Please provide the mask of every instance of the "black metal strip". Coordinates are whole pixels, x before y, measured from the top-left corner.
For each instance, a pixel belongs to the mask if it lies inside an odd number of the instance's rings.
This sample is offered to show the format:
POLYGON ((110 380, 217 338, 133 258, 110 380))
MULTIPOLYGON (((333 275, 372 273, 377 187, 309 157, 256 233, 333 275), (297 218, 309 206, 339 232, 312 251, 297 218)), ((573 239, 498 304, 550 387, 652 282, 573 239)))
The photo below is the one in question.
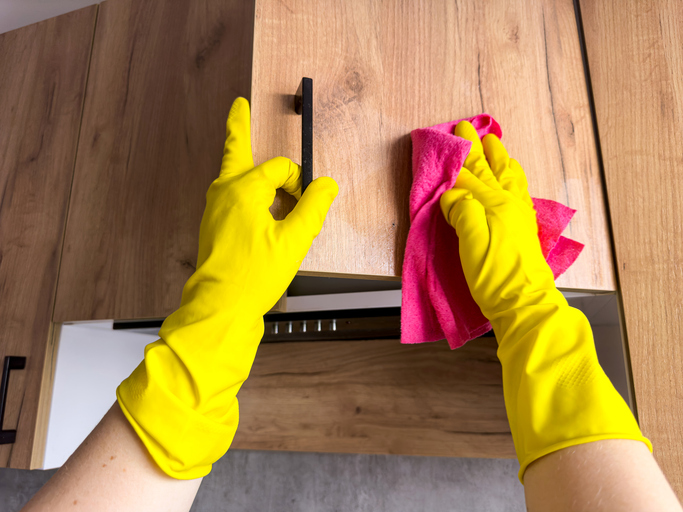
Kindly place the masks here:
POLYGON ((313 180, 313 158, 312 153, 313 137, 312 133, 313 129, 313 103, 312 78, 303 77, 295 96, 295 111, 302 116, 302 135, 301 144, 302 150, 301 161, 302 183, 302 194, 313 180))

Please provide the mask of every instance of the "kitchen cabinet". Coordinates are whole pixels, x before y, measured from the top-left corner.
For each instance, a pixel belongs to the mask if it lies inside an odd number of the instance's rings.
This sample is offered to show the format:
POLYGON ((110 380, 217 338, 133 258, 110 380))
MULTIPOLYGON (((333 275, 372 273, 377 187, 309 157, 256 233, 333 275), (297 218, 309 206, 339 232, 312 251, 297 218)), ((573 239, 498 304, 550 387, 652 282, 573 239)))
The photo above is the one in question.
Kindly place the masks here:
MULTIPOLYGON (((452 352, 445 342, 420 345, 401 345, 398 339, 376 339, 291 342, 287 334, 266 336, 276 343, 262 342, 249 378, 238 394, 240 405, 240 425, 232 445, 234 449, 278 450, 435 456, 513 458, 515 453, 504 405, 500 363, 497 357, 497 343, 493 337, 479 338, 452 352)), ((565 293, 569 304, 585 313, 593 328, 599 361, 617 390, 632 407, 618 316, 618 301, 614 294, 565 293)), ((392 291, 294 297, 290 299, 292 309, 306 308, 308 319, 328 318, 326 309, 342 310, 364 302, 373 325, 380 325, 382 318, 372 318, 374 308, 400 302, 391 297, 392 291)), ((266 328, 279 318, 286 319, 302 313, 272 314, 266 328)), ((287 332, 286 321, 280 321, 280 332, 287 332)), ((315 321, 308 321, 309 331, 315 331, 315 321)), ((345 322, 341 313, 337 325, 345 322)), ((323 321, 323 330, 328 329, 328 322, 323 321)))
MULTIPOLYGON (((667 2, 640 18, 613 2, 582 6, 593 91, 588 87, 573 0, 460 1, 264 0, 147 1, 109 0, 95 7, 0 36, 0 113, 13 129, 0 132, 2 201, 0 208, 0 282, 9 300, 0 305, 2 355, 28 355, 27 370, 13 372, 5 428, 18 422, 21 438, 12 446, 0 446, 0 465, 39 466, 50 394, 57 326, 63 322, 105 319, 133 320, 163 318, 178 306, 183 285, 194 270, 205 192, 220 168, 227 114, 235 96, 251 98, 253 147, 256 164, 280 154, 299 161, 301 119, 293 110, 293 96, 303 75, 314 79, 314 175, 332 175, 340 185, 340 194, 299 275, 399 281, 408 224, 412 129, 486 112, 501 122, 508 151, 524 165, 533 195, 556 200, 579 210, 565 234, 587 245, 574 266, 557 281, 565 291, 622 292, 638 410, 645 433, 653 438, 660 462, 681 493, 680 413, 676 395, 681 374, 677 298, 681 236, 674 169, 680 161, 680 12, 667 2), (614 268, 605 192, 609 197, 618 268, 614 268), (599 133, 594 133, 590 94, 594 94, 599 133), (614 49, 625 45, 635 58, 628 60, 614 49), (666 169, 668 180, 644 179, 666 169), (599 135, 605 162, 598 157, 599 135)), ((242 395, 242 427, 235 440, 235 448, 306 450, 463 456, 513 456, 492 340, 480 340, 452 354, 441 345, 403 347, 394 340, 264 344, 242 395), (443 378, 442 385, 429 380, 433 372, 443 378)), ((294 200, 280 192, 271 210, 277 219, 287 214, 294 200)))
MULTIPOLYGON (((514 457, 514 449, 503 403, 501 372, 493 337, 469 343, 462 350, 451 351, 445 342, 423 346, 403 346, 395 339, 324 342, 263 342, 250 375, 238 395, 240 406, 240 426, 230 449, 280 450, 349 453, 386 453, 441 456, 514 457)), ((127 330, 112 330, 111 322, 64 325, 61 332, 45 458, 45 469, 60 466, 92 430, 114 401, 116 387, 138 364, 146 344, 156 340, 155 335, 127 330)))
POLYGON ((195 268, 198 243, 198 232, 208 187, 219 173, 225 134, 225 124, 231 103, 238 96, 250 96, 250 63, 254 4, 240 0, 182 1, 155 1, 113 0, 100 4, 83 117, 54 320, 60 322, 69 320, 163 318, 179 306, 182 287, 195 268))
POLYGON ((601 144, 616 256, 639 422, 644 433, 653 443, 655 456, 679 498, 683 499, 683 378, 682 276, 683 260, 683 181, 680 174, 683 167, 683 11, 678 1, 660 1, 646 8, 613 0, 594 2, 581 0, 581 6, 587 53, 601 144))
MULTIPOLYGON (((501 121, 509 151, 525 165, 533 195, 557 200, 579 210, 567 234, 586 244, 584 252, 558 284, 568 289, 616 290, 603 193, 572 0, 545 0, 505 2, 389 1, 379 2, 328 0, 316 2, 271 0, 178 2, 110 0, 100 5, 55 311, 54 321, 163 318, 177 307, 184 282, 195 268, 198 230, 206 189, 219 170, 228 110, 237 94, 252 98, 252 139, 256 163, 281 154, 299 160, 301 119, 293 110, 293 96, 303 75, 314 79, 314 173, 332 175, 340 184, 340 193, 322 231, 302 266, 302 275, 399 279, 408 227, 408 197, 411 180, 410 130, 486 111, 501 121)), ((283 217, 293 202, 282 192, 273 207, 274 216, 283 217)))
MULTIPOLYGON (((400 303, 400 291, 297 296, 289 298, 289 313, 267 315, 266 333, 249 376, 239 392, 240 424, 230 449, 243 449, 415 455, 425 456, 513 458, 515 453, 504 406, 500 364, 496 355, 497 344, 492 337, 479 338, 452 352, 445 342, 422 345, 401 345, 397 339, 384 338, 400 324, 395 306, 400 303), (319 341, 328 338, 330 318, 336 318, 337 341, 319 341), (296 328, 307 317, 309 329, 304 333, 296 328), (370 332, 383 339, 358 337, 370 332), (316 319, 322 319, 322 331, 316 330, 316 319), (291 320, 295 327, 291 335, 286 326, 291 320), (365 307, 359 319, 357 307, 365 307), (281 329, 273 330, 276 321, 281 329)), ((101 321, 62 325, 45 457, 45 469, 60 466, 80 444, 113 403, 116 386, 139 364, 145 345, 157 339, 159 322, 152 326, 126 322, 101 321)), ((593 327, 599 361, 618 391, 630 403, 630 396, 615 295, 567 293, 568 303, 584 312, 593 327)))
MULTIPOLYGON (((615 290, 615 285, 603 195, 574 10, 572 0, 526 0, 483 2, 326 0, 321 2, 261 0, 256 2, 252 81, 252 125, 255 160, 259 162, 278 155, 298 156, 300 121, 290 108, 289 94, 293 94, 302 75, 314 79, 314 174, 334 176, 341 190, 321 232, 301 268, 302 274, 353 275, 390 279, 399 277, 408 229, 408 198, 411 181, 411 157, 410 130, 486 112, 500 121, 508 150, 526 169, 531 195, 557 200, 578 210, 567 234, 587 245, 574 266, 557 283, 566 289, 615 290)), ((282 195, 276 211, 282 217, 293 203, 282 195)))
POLYGON ((25 357, 25 369, 10 372, 3 430, 17 430, 14 443, 0 445, 0 467, 27 468, 41 463, 54 359, 54 345, 52 315, 79 127, 97 7, 90 7, 0 35, 0 200, 0 365, 10 356, 25 357))

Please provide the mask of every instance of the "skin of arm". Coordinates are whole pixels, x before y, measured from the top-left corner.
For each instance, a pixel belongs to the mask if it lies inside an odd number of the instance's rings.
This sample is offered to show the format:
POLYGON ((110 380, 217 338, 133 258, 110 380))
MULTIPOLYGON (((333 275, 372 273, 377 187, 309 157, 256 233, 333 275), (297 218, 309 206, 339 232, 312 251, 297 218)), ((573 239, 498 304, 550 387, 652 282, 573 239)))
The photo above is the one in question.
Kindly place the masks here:
POLYGON ((554 452, 532 463, 525 474, 525 493, 528 512, 542 512, 546 511, 565 512, 593 511, 598 512, 638 512, 645 511, 678 512, 683 510, 674 493, 646 445, 638 441, 615 439, 594 442, 575 446, 554 452))
POLYGON ((26 512, 56 512, 80 510, 143 512, 187 512, 190 508, 203 479, 181 480, 171 478, 160 470, 121 411, 117 402, 111 408, 96 427, 66 462, 27 504, 22 510, 26 512))

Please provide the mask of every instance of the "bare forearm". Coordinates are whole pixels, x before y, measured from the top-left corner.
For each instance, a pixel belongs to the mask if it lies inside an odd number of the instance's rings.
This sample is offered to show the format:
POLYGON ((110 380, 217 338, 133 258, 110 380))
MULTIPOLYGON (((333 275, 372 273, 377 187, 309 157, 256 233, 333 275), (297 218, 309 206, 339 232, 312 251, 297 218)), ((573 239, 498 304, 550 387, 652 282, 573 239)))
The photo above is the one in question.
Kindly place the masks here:
POLYGON ((161 471, 149 456, 144 446, 124 416, 119 406, 116 402, 94 430, 70 458, 24 508, 25 512, 43 511, 58 512, 82 509, 103 511, 157 511, 172 512, 189 511, 202 479, 180 480, 171 478, 161 471))
POLYGON ((630 440, 614 439, 583 444, 557 451, 539 459, 530 465, 525 474, 525 490, 528 512, 557 512, 583 511, 600 512, 681 512, 681 506, 653 457, 644 443, 630 440))

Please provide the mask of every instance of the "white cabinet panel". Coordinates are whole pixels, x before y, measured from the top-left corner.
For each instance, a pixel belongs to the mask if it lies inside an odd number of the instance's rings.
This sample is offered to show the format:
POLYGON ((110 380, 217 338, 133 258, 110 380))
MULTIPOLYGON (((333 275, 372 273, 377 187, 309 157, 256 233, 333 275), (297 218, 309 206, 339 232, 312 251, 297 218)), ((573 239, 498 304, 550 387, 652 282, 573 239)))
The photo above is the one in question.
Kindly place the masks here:
POLYGON ((99 322, 77 325, 63 325, 60 336, 44 463, 45 469, 61 466, 94 428, 116 399, 115 394, 116 387, 142 360, 145 346, 159 338, 157 336, 112 330, 112 322, 99 322))

